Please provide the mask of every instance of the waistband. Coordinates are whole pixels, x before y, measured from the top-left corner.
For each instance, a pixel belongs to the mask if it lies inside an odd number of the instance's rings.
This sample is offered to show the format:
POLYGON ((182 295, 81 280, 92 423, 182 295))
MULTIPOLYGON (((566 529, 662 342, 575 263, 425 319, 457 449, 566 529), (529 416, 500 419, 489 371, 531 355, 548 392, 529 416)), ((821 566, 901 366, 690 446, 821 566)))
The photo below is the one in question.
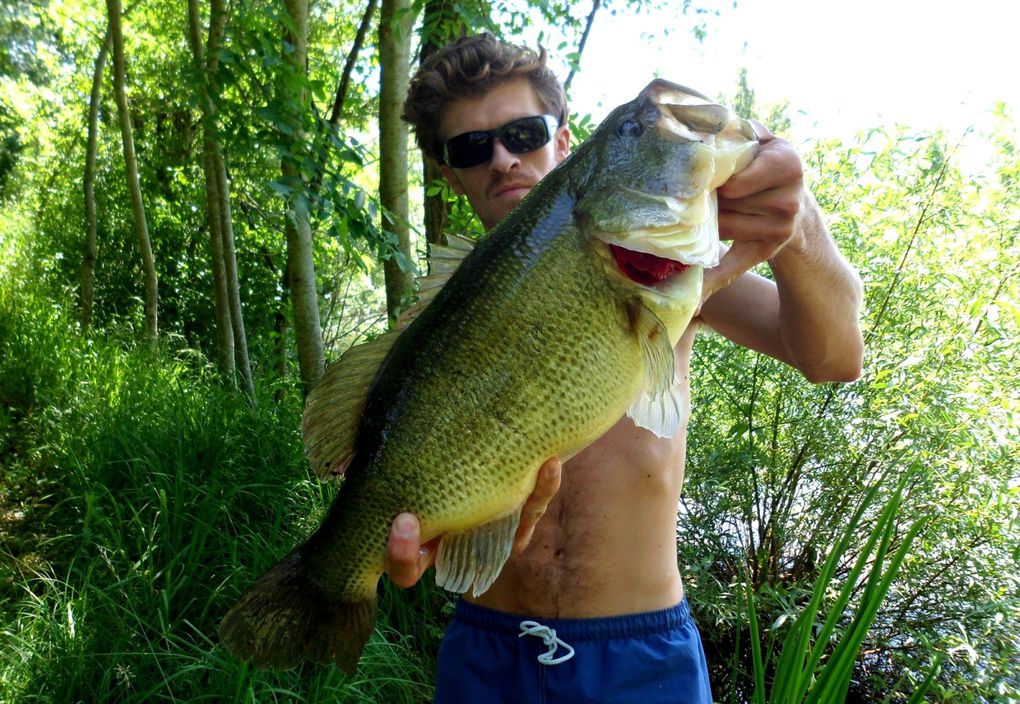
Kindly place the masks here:
POLYGON ((685 596, 682 601, 673 607, 661 610, 607 617, 573 619, 543 618, 499 611, 473 604, 462 599, 458 601, 453 619, 476 628, 519 636, 521 628, 521 621, 532 620, 554 629, 558 637, 571 641, 594 639, 639 637, 676 630, 685 627, 691 620, 689 604, 685 596))

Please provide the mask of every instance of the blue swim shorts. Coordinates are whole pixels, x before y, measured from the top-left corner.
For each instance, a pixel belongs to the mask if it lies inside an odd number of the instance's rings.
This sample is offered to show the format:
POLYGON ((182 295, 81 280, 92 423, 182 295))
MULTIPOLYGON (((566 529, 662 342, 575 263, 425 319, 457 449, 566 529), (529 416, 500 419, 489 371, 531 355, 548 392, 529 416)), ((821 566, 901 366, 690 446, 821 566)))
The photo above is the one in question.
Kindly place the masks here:
POLYGON ((712 704, 705 654, 686 599, 676 606, 662 611, 595 619, 538 619, 495 611, 460 600, 440 648, 434 704, 551 704, 555 703, 644 704, 712 704))

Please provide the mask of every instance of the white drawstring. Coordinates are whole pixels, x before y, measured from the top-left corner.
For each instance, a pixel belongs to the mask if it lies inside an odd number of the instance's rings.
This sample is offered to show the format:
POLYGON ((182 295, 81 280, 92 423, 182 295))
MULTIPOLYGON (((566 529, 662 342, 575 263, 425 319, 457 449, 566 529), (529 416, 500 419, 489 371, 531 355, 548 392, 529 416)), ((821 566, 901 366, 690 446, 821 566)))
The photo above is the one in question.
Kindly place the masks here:
POLYGON ((518 637, 531 636, 540 637, 549 649, 546 653, 539 655, 537 659, 543 665, 556 665, 571 659, 575 653, 571 646, 557 637, 555 629, 534 621, 527 620, 520 623, 521 632, 518 637), (554 656, 559 645, 569 651, 559 657, 554 656))

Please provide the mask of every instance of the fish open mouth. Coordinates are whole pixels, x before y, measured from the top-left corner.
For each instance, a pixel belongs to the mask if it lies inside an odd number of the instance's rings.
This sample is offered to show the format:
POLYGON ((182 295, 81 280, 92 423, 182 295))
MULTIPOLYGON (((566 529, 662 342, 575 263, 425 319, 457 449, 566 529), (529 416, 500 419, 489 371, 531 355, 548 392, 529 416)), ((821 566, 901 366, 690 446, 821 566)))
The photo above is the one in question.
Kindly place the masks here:
POLYGON ((610 250, 614 260, 620 271, 631 280, 644 286, 653 287, 688 268, 688 264, 647 253, 627 249, 614 244, 610 244, 610 250))

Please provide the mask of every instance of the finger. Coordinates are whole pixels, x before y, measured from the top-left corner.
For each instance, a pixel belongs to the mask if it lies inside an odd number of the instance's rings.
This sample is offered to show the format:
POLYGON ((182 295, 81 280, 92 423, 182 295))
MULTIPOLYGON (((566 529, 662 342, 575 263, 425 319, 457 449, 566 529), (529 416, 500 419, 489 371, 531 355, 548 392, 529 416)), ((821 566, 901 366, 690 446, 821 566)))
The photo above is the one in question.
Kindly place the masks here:
POLYGON ((515 537, 513 551, 518 552, 524 549, 530 541, 538 522, 546 512, 549 504, 559 488, 562 475, 562 464, 558 458, 551 458, 540 468, 534 490, 522 507, 521 519, 515 537))
POLYGON ((420 535, 420 523, 413 514, 405 513, 397 516, 393 522, 387 544, 386 571, 392 581, 398 586, 404 588, 412 586, 417 582, 428 565, 428 557, 422 554, 423 548, 420 535), (426 563, 423 568, 423 558, 426 563))
POLYGON ((803 181, 803 164, 795 148, 787 141, 769 136, 761 145, 755 157, 747 167, 730 178, 718 189, 719 196, 726 200, 736 200, 774 188, 789 186, 799 186, 803 181))
POLYGON ((772 243, 777 251, 792 234, 794 225, 801 210, 801 200, 794 191, 787 193, 771 192, 746 199, 731 209, 723 210, 721 205, 718 217, 719 235, 720 239, 733 241, 746 240, 759 240, 772 243))
POLYGON ((561 482, 562 470, 562 462, 557 458, 550 458, 540 469, 536 481, 536 485, 528 501, 539 518, 543 513, 558 490, 561 482))
POLYGON ((737 240, 724 255, 717 266, 705 271, 701 301, 703 302, 716 292, 725 287, 750 268, 771 256, 773 247, 766 242, 755 240, 737 240))
POLYGON ((759 143, 764 144, 775 139, 774 135, 769 128, 759 121, 752 118, 748 120, 753 127, 756 134, 757 134, 759 143))

